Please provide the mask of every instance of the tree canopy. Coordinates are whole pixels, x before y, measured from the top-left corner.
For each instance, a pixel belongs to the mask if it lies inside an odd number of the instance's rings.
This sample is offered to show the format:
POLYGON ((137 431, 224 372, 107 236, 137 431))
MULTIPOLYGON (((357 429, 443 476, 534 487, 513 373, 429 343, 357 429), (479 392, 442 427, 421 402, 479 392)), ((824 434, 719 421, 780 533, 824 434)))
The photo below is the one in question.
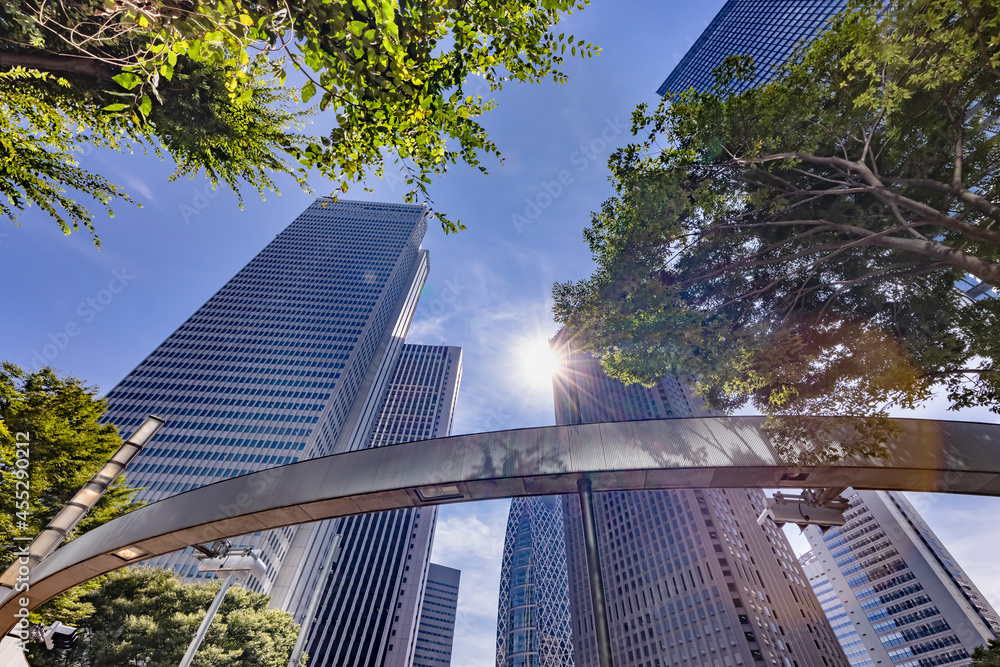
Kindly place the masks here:
POLYGON ((606 201, 584 233, 598 265, 590 279, 555 285, 555 318, 570 328, 577 347, 599 354, 607 371, 624 382, 651 383, 670 373, 692 378, 713 407, 728 411, 749 402, 766 415, 788 459, 804 463, 836 459, 849 454, 882 455, 892 407, 917 407, 943 386, 953 409, 982 404, 999 413, 1000 299, 970 300, 954 284, 967 275, 1000 285, 1000 207, 997 203, 1000 88, 1000 13, 994 3, 959 0, 902 0, 894 3, 862 2, 834 19, 829 29, 780 68, 770 83, 738 93, 736 84, 751 75, 753 62, 736 53, 717 71, 714 90, 667 96, 655 110, 642 105, 633 114, 633 132, 640 140, 614 153, 609 161, 616 196, 606 201), (807 426, 796 414, 826 416, 807 426), (794 444, 817 443, 801 451, 794 444))
MULTIPOLYGON (((119 448, 122 442, 114 425, 98 423, 98 418, 106 411, 106 402, 96 396, 96 388, 86 386, 78 378, 57 376, 50 367, 28 372, 6 361, 0 368, 0 475, 0 544, 9 545, 16 536, 35 536, 51 521, 73 495, 82 488, 119 448), (20 458, 27 459, 27 468, 16 465, 20 458)), ((132 502, 136 491, 128 486, 124 477, 119 477, 95 506, 81 521, 70 535, 70 539, 140 506, 132 502)), ((1 551, 0 566, 5 569, 14 559, 10 551, 1 551)))
POLYGON ((991 639, 987 645, 980 646, 975 649, 972 655, 973 662, 971 667, 1000 667, 1000 639, 991 639))
MULTIPOLYGON (((82 637, 73 649, 66 651, 50 651, 40 644, 33 644, 28 659, 31 667, 120 667, 124 665, 142 665, 146 667, 173 667, 179 663, 221 583, 184 584, 173 573, 157 568, 131 568, 112 573, 82 599, 93 611, 78 621, 82 637)), ((269 596, 234 585, 229 590, 194 660, 195 667, 286 667, 299 630, 288 612, 268 609, 269 596)))
MULTIPOLYGON (((94 198, 108 208, 114 199, 130 200, 120 187, 80 166, 75 156, 91 144, 123 151, 139 146, 169 155, 178 166, 174 177, 202 173, 237 190, 242 182, 259 191, 274 189, 273 174, 292 174, 303 186, 310 168, 335 182, 341 192, 369 177, 383 177, 387 159, 407 171, 408 202, 426 194, 431 178, 460 161, 486 172, 480 157, 501 155, 477 119, 494 106, 494 100, 466 91, 476 78, 491 93, 511 82, 564 81, 563 54, 590 56, 599 52, 595 46, 553 30, 562 16, 585 5, 588 0, 377 0, 284 2, 221 0, 163 0, 156 2, 84 0, 56 3, 31 1, 0 5, 0 154, 4 167, 0 172, 1 210, 10 217, 33 203, 56 219, 66 233, 84 226, 96 237, 90 211, 65 192, 67 187, 94 198), (318 110, 333 115, 337 121, 330 135, 315 139, 299 132, 307 114, 295 105, 318 98, 318 110), (286 87, 286 75, 296 69, 305 82, 298 88, 286 87)), ((445 231, 457 231, 462 225, 437 211, 445 231)))
MULTIPOLYGON (((122 442, 114 425, 98 423, 98 419, 106 410, 106 402, 96 397, 96 388, 86 386, 78 378, 57 376, 50 367, 28 372, 8 362, 0 366, 0 547, 0 572, 14 561, 14 537, 35 537, 120 447, 122 442)), ((69 540, 142 505, 134 502, 135 490, 128 486, 124 477, 119 477, 69 535, 69 540)), ((88 610, 78 600, 93 584, 87 584, 46 603, 35 620, 57 619, 70 624, 88 610)))

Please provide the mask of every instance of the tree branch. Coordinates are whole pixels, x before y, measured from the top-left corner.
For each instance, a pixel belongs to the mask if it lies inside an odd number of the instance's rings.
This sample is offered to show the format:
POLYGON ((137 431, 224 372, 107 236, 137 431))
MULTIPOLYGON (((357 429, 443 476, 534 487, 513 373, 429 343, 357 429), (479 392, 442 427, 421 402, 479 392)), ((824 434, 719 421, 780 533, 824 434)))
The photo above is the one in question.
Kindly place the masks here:
POLYGON ((763 163, 794 159, 814 164, 844 168, 855 171, 861 175, 869 187, 868 191, 887 203, 894 203, 925 218, 962 234, 973 240, 1000 248, 1000 233, 963 222, 928 205, 892 191, 864 164, 837 157, 825 157, 794 151, 753 158, 739 158, 734 161, 741 164, 763 163))
POLYGON ((0 66, 16 67, 18 66, 48 72, 64 72, 88 76, 102 80, 111 80, 115 73, 90 59, 67 56, 47 55, 39 55, 4 52, 0 51, 0 66))

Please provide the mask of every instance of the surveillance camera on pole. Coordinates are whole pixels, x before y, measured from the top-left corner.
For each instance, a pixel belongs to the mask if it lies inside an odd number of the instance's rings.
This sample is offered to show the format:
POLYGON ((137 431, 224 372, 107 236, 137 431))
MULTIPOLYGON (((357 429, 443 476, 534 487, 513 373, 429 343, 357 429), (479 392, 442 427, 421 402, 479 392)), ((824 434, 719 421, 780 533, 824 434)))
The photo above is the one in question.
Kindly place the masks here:
POLYGON ((41 638, 48 650, 68 650, 73 648, 77 641, 77 629, 57 621, 52 625, 41 629, 41 638))
POLYGON ((195 556, 198 560, 198 570, 202 572, 224 573, 228 575, 223 581, 201 624, 180 663, 180 667, 190 667, 199 648, 206 635, 210 625, 232 583, 238 579, 242 581, 249 575, 261 578, 266 572, 266 566, 252 550, 252 547, 240 548, 233 548, 228 540, 221 540, 204 546, 196 545, 195 549, 202 553, 195 556))
POLYGON ((818 525, 824 533, 831 527, 845 525, 846 521, 842 513, 850 506, 848 501, 838 494, 844 489, 825 489, 818 491, 806 489, 800 496, 789 496, 777 491, 773 498, 765 498, 765 508, 756 522, 762 526, 769 518, 779 528, 788 523, 792 523, 803 529, 808 525, 818 525))

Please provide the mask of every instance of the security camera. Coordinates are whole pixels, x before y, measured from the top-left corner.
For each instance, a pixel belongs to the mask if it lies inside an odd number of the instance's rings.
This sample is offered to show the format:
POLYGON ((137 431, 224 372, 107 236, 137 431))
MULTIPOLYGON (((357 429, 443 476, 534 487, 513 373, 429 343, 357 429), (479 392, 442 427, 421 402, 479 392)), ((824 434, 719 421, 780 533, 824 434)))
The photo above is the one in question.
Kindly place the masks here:
POLYGON ((77 629, 57 621, 53 624, 42 629, 42 638, 47 649, 67 650, 73 648, 77 641, 77 629))
POLYGON ((821 527, 824 532, 832 526, 844 526, 846 521, 843 515, 843 509, 839 507, 832 507, 811 503, 807 500, 785 497, 779 494, 779 498, 765 498, 765 509, 757 520, 758 524, 762 525, 770 518, 779 528, 787 523, 793 523, 804 529, 806 525, 816 525, 821 527))

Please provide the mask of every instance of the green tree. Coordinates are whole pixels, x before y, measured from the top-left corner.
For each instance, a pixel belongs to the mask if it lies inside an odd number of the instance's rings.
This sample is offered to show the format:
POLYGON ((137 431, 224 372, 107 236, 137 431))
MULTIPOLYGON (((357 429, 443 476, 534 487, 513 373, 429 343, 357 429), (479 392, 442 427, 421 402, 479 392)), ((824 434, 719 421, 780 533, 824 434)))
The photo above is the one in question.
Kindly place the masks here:
MULTIPOLYGON (((408 202, 426 194, 430 179, 460 161, 486 172, 480 155, 500 155, 477 119, 495 104, 469 88, 474 77, 491 93, 510 81, 566 80, 560 69, 565 51, 590 57, 597 47, 553 31, 561 16, 585 5, 587 0, 382 0, 275 2, 168 0, 147 3, 93 0, 47 3, 33 2, 0 4, 0 22, 5 38, 0 45, 0 152, 5 166, 0 181, 7 203, 0 206, 8 216, 34 203, 57 219, 66 233, 82 225, 93 231, 91 212, 63 193, 69 186, 107 205, 115 198, 128 197, 117 185, 79 167, 74 153, 91 144, 122 150, 140 145, 168 153, 178 166, 176 176, 206 173, 213 183, 224 182, 235 189, 242 180, 259 191, 275 188, 269 173, 292 174, 302 185, 309 168, 337 182, 341 191, 372 176, 383 177, 387 158, 407 171, 408 202), (303 115, 290 105, 290 94, 306 103, 318 95, 319 109, 337 118, 330 136, 314 139, 292 132, 303 115), (294 92, 284 87, 287 71, 295 69, 306 82, 294 92)), ((462 226, 437 213, 446 232, 462 226)))
POLYGON ((639 142, 617 151, 609 162, 616 193, 593 217, 585 235, 599 267, 589 279, 555 285, 555 318, 573 330, 579 347, 599 354, 608 372, 624 381, 650 383, 669 373, 696 378, 698 389, 716 409, 730 410, 751 401, 769 420, 787 459, 804 463, 838 459, 848 454, 884 455, 891 407, 916 407, 943 385, 953 408, 984 404, 999 412, 1000 300, 986 299, 972 303, 953 288, 967 274, 1000 285, 1000 208, 997 204, 1000 16, 994 3, 959 0, 904 0, 892 3, 864 2, 841 16, 809 47, 799 51, 770 84, 736 93, 754 64, 738 54, 718 70, 714 91, 670 96, 653 111, 641 104, 632 117, 639 142), (800 413, 823 417, 816 420, 795 420, 800 413))
POLYGON ((1000 639, 991 639, 987 645, 980 646, 975 649, 972 655, 973 662, 971 667, 1000 667, 1000 639))
MULTIPOLYGON (((34 644, 28 660, 32 667, 119 667, 130 665, 149 667, 173 667, 179 663, 221 583, 184 584, 173 573, 155 568, 131 568, 109 574, 99 587, 83 597, 93 611, 79 622, 83 636, 72 650, 64 652, 46 650, 44 645, 34 644)), ((234 585, 229 590, 192 664, 198 667, 286 667, 299 630, 288 612, 268 609, 269 597, 234 585)))
MULTIPOLYGON (((14 560, 14 537, 32 537, 38 534, 70 499, 120 447, 121 441, 115 426, 97 421, 106 409, 106 401, 97 398, 96 389, 73 377, 58 377, 50 367, 28 372, 8 362, 0 366, 0 547, 0 570, 7 568, 14 560)), ((133 501, 135 493, 121 476, 69 535, 70 539, 141 506, 133 501)), ((46 606, 38 620, 53 618, 70 623, 88 610, 78 602, 87 588, 82 587, 55 599, 46 606)))

